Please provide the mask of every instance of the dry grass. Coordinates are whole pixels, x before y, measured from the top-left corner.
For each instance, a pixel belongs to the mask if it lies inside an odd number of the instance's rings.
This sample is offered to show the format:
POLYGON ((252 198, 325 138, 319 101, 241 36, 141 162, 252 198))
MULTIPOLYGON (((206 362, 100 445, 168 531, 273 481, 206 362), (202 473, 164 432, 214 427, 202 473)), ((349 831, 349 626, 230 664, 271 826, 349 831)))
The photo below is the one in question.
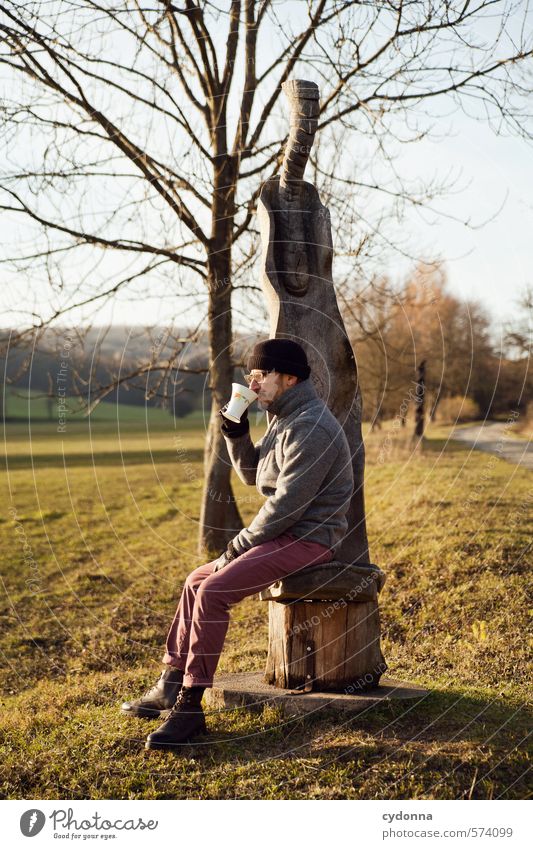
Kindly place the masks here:
MULTIPOLYGON (((149 435, 131 428, 119 438, 111 427, 99 428, 88 441, 86 429, 73 426, 62 440, 44 424, 32 431, 31 450, 23 425, 8 428, 7 508, 0 517, 3 586, 2 649, 5 661, 0 792, 6 798, 521 798, 526 792, 528 714, 526 707, 527 620, 526 567, 531 552, 533 483, 532 474, 448 440, 446 428, 434 429, 417 449, 390 423, 367 438, 367 510, 373 559, 389 577, 381 601, 385 655, 392 675, 428 686, 432 694, 416 707, 397 704, 351 718, 325 713, 313 718, 284 718, 273 708, 216 713, 207 717, 211 734, 201 746, 185 746, 181 755, 143 752, 143 739, 154 724, 123 718, 117 708, 122 698, 136 693, 156 678, 167 625, 186 574, 200 562, 195 550, 199 509, 203 434, 197 427, 177 433, 160 430, 149 435)), ((267 652, 267 607, 252 596, 236 608, 218 671, 261 671, 267 652)), ((239 484, 236 489, 245 522, 258 510, 259 495, 239 484)))

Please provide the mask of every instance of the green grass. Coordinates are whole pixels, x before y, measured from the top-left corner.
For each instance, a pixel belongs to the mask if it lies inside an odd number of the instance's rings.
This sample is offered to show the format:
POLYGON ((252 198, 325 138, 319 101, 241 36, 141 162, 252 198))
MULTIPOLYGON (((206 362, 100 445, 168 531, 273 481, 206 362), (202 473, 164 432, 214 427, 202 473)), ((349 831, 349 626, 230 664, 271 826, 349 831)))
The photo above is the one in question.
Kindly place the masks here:
MULTIPOLYGON (((64 400, 68 411, 63 414, 67 427, 84 426, 88 430, 92 424, 118 424, 122 427, 148 428, 152 429, 157 428, 169 429, 173 427, 173 418, 169 411, 156 407, 122 404, 102 400, 87 417, 78 397, 70 397, 64 400)), ((8 423, 18 423, 24 425, 29 421, 34 425, 45 425, 47 431, 52 432, 53 427, 59 424, 59 411, 57 399, 48 398, 41 391, 18 389, 8 387, 5 394, 5 418, 8 423)), ((186 418, 192 421, 201 421, 203 417, 201 412, 195 411, 186 418)))
MULTIPOLYGON (((208 713, 209 736, 200 746, 185 746, 180 754, 144 752, 143 739, 158 723, 123 718, 118 709, 123 698, 137 695, 158 676, 163 643, 185 576, 202 561, 196 552, 202 475, 203 425, 199 417, 173 425, 71 422, 61 435, 49 423, 6 425, 5 506, 0 516, 3 597, 1 608, 3 668, 0 793, 3 798, 354 798, 522 798, 526 792, 528 713, 526 707, 527 618, 526 585, 532 530, 533 476, 528 472, 449 440, 446 428, 430 430, 422 449, 416 450, 389 425, 367 437, 366 497, 372 558, 388 574, 381 600, 384 651, 390 675, 428 687, 431 695, 416 705, 398 703, 349 718, 329 712, 306 718, 284 717, 274 708, 208 713)), ((218 672, 261 671, 266 660, 267 606, 251 596, 235 608, 218 672)), ((248 523, 262 501, 254 489, 235 484, 244 521, 248 523)))

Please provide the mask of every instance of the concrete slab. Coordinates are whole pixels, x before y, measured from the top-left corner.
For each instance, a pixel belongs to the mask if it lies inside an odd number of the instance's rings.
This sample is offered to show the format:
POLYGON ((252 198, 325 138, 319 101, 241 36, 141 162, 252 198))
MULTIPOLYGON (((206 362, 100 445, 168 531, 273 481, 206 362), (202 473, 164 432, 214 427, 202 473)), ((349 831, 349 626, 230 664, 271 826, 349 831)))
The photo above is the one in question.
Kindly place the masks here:
POLYGON ((382 678, 380 686, 372 690, 350 693, 316 692, 294 695, 292 691, 274 687, 265 683, 263 679, 263 673, 236 673, 215 677, 213 687, 205 690, 204 701, 209 708, 218 710, 244 707, 261 709, 265 703, 281 707, 286 714, 304 714, 323 709, 331 709, 343 711, 360 712, 377 705, 393 702, 422 700, 429 695, 429 691, 409 683, 389 678, 382 678))

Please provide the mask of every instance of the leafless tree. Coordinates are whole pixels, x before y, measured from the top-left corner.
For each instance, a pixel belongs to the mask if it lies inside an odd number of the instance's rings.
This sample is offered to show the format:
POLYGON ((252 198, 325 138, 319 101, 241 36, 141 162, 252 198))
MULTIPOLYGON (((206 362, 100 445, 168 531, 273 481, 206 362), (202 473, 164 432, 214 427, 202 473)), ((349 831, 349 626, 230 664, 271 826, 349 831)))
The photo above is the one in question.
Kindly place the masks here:
POLYGON ((529 284, 524 287, 517 300, 518 315, 514 322, 508 322, 505 332, 504 340, 508 355, 520 359, 529 360, 531 356, 531 351, 533 331, 533 285, 529 284))
POLYGON ((351 341, 358 354, 358 371, 367 413, 373 427, 380 427, 382 419, 392 419, 404 426, 407 414, 419 410, 419 365, 425 360, 424 393, 427 399, 427 409, 433 422, 441 401, 467 396, 481 402, 480 389, 484 384, 484 394, 496 388, 492 380, 494 368, 498 361, 497 347, 490 319, 482 304, 457 297, 448 289, 445 266, 440 262, 416 264, 404 280, 394 284, 384 276, 351 297, 345 305, 346 322, 351 341))
MULTIPOLYGON (((277 170, 286 133, 279 85, 290 77, 314 78, 321 90, 320 144, 314 155, 314 174, 333 200, 335 221, 359 224, 343 244, 344 262, 354 270, 386 238, 381 228, 369 221, 369 196, 389 198, 393 205, 424 202, 427 193, 405 183, 393 167, 393 147, 428 132, 439 101, 465 108, 496 128, 529 135, 527 60, 532 56, 527 4, 514 0, 449 0, 397 0, 364 3, 347 0, 313 0, 295 5, 269 0, 106 2, 91 0, 0 0, 0 60, 4 73, 2 210, 10 215, 6 269, 50 284, 53 308, 37 304, 25 324, 40 324, 56 320, 81 303, 97 305, 127 289, 141 304, 148 291, 189 304, 205 296, 209 331, 209 366, 213 413, 206 442, 205 475, 200 545, 218 552, 241 523, 229 483, 230 466, 214 413, 226 402, 232 377, 232 316, 260 302, 248 277, 258 255, 254 216, 260 184, 277 170), (340 133, 343 145, 342 157, 331 154, 340 133), (380 156, 387 168, 375 168, 380 156)), ((151 364, 165 372, 170 363, 151 364)))

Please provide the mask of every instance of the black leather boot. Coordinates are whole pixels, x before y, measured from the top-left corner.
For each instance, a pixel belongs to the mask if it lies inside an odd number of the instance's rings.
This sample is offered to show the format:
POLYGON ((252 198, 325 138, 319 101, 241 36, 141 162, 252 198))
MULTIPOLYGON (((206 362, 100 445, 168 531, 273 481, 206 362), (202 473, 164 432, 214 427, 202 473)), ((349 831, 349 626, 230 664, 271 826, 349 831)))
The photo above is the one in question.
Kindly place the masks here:
POLYGON ((183 686, 167 720, 155 731, 148 736, 145 746, 146 749, 176 749, 182 744, 193 741, 198 735, 207 733, 205 718, 201 704, 204 687, 187 687, 183 686))
POLYGON ((161 712, 170 710, 173 706, 182 687, 184 672, 171 666, 166 667, 156 685, 144 694, 140 699, 122 704, 121 709, 127 715, 144 718, 158 718, 161 712))

